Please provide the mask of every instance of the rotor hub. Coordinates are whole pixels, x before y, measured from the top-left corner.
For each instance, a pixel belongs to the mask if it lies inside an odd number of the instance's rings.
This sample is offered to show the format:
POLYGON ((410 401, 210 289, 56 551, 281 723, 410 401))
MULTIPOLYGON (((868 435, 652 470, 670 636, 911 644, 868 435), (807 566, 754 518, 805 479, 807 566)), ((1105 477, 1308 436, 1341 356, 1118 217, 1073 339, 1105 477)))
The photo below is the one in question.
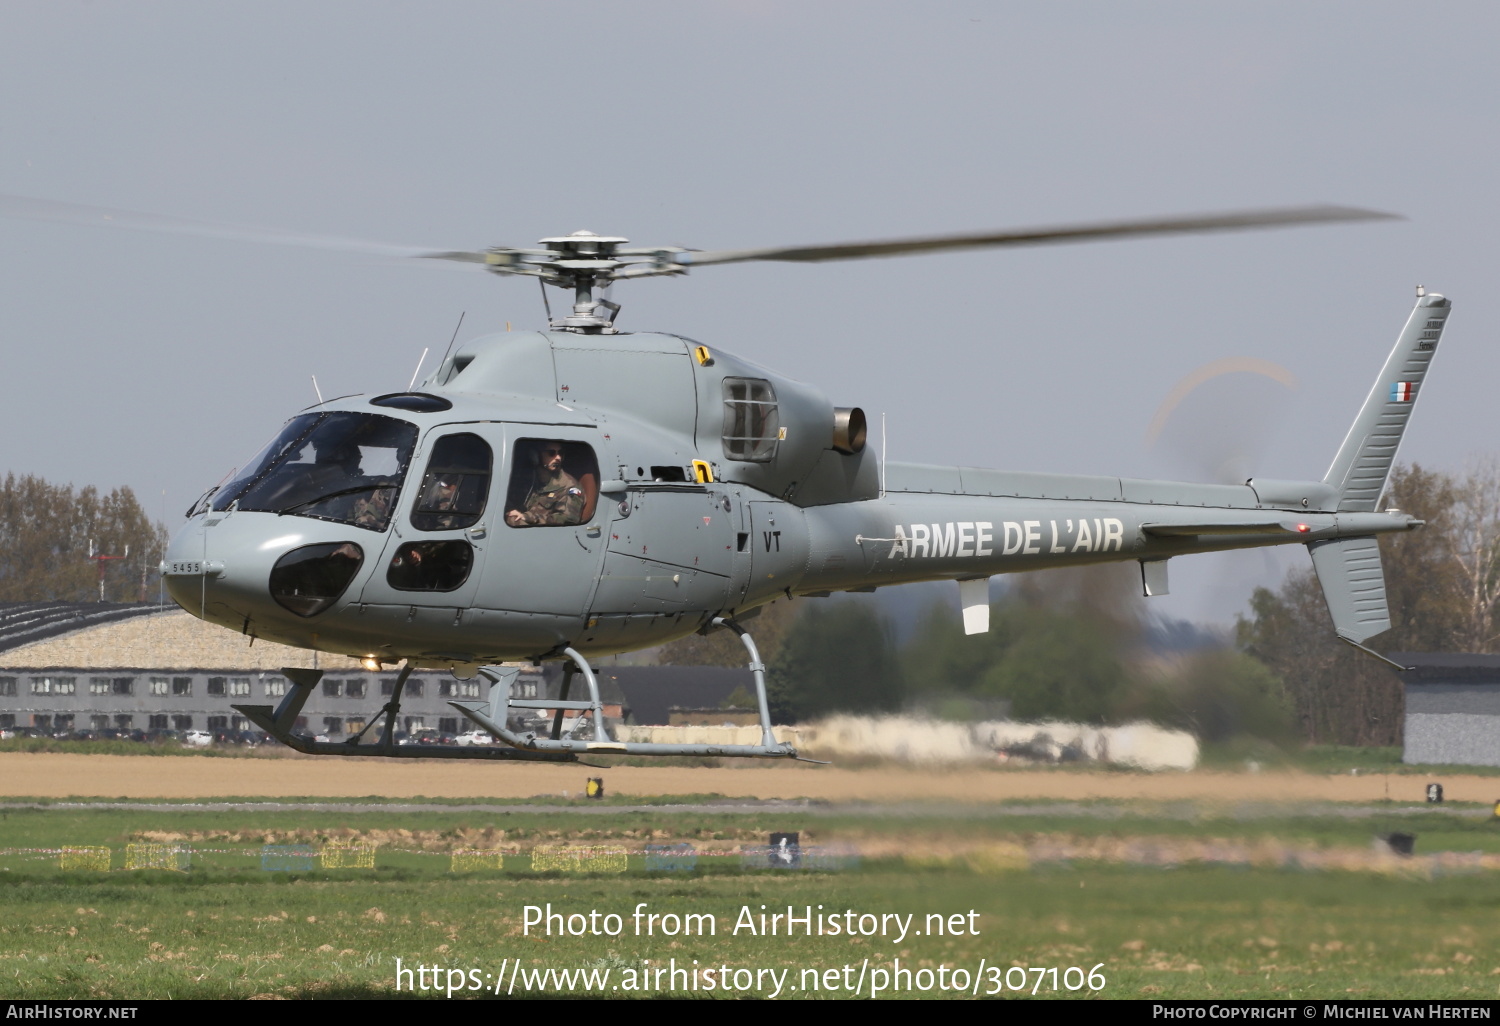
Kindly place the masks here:
POLYGON ((613 257, 618 246, 628 242, 628 238, 600 236, 588 230, 580 230, 565 236, 544 238, 538 241, 553 252, 570 257, 613 257))

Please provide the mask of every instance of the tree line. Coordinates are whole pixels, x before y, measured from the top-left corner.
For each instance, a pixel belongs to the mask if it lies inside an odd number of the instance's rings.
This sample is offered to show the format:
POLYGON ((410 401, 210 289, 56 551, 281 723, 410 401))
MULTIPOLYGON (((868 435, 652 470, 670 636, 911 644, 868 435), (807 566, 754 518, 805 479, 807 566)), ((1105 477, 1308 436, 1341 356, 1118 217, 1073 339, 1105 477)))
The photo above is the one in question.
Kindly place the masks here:
POLYGON ((33 475, 18 476, 9 472, 0 484, 0 602, 64 601, 85 602, 100 600, 100 576, 102 564, 105 602, 135 602, 154 597, 167 538, 166 526, 148 516, 129 486, 102 493, 92 486, 55 485, 33 475), (90 555, 119 556, 115 559, 89 559, 90 555))
MULTIPOLYGON (((902 643, 875 603, 862 597, 778 604, 750 623, 768 666, 768 698, 778 722, 799 722, 838 712, 877 713, 915 711, 950 719, 1013 718, 1025 720, 1059 719, 1103 724, 1143 719, 1191 730, 1210 741, 1246 734, 1282 742, 1295 730, 1291 704, 1277 676, 1253 657, 1225 646, 1161 657, 1146 645, 1150 627, 1134 564, 1059 570, 1015 576, 1005 598, 992 607, 990 632, 966 637, 958 610, 940 602, 928 607, 902 643), (773 629, 762 635, 759 621, 770 617, 773 629)), ((745 666, 745 653, 731 634, 722 631, 665 646, 658 661, 680 664, 745 666)))

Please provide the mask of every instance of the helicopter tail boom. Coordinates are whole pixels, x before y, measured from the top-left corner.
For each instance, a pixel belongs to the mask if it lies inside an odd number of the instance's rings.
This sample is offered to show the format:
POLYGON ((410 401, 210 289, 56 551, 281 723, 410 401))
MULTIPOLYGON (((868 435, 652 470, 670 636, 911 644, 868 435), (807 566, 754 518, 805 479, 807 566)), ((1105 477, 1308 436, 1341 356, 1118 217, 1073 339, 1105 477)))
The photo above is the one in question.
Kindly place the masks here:
POLYGON ((814 566, 798 590, 811 594, 868 587, 873 571, 892 583, 946 578, 960 581, 967 631, 983 632, 984 581, 991 574, 1133 558, 1141 561, 1146 594, 1166 594, 1166 560, 1182 554, 1298 542, 1308 547, 1339 638, 1356 646, 1391 626, 1376 535, 1421 527, 1421 521, 1397 510, 1377 511, 1401 439, 1452 305, 1441 294, 1421 295, 1323 481, 1284 481, 1254 478, 1236 486, 1023 473, 897 463, 886 464, 881 512, 892 526, 870 515, 852 532, 842 510, 812 511, 814 566), (854 535, 855 548, 845 555, 837 551, 840 530, 854 535))

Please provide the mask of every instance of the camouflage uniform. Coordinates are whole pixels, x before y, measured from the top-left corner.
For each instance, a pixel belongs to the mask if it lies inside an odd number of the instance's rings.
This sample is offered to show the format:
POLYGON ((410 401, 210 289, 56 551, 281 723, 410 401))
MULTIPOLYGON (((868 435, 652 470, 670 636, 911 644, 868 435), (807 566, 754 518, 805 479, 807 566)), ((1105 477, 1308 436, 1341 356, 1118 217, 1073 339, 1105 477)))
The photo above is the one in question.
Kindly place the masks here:
POLYGON ((380 529, 386 521, 390 504, 390 493, 383 489, 377 489, 370 495, 358 498, 352 505, 351 518, 356 526, 380 529))
POLYGON ((525 525, 568 525, 581 523, 584 500, 584 495, 576 479, 560 470, 544 481, 534 483, 525 501, 522 516, 525 525))

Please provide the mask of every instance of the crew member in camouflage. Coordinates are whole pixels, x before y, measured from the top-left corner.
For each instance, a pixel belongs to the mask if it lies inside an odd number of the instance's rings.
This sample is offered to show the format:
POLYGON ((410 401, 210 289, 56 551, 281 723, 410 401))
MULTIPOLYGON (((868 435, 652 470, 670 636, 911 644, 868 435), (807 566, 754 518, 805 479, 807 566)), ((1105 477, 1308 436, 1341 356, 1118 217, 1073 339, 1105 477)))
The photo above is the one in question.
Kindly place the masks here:
POLYGON ((440 476, 432 481, 424 498, 416 512, 422 516, 422 522, 415 525, 425 530, 444 530, 464 526, 456 512, 458 492, 458 479, 440 476))
POLYGON ((506 523, 513 527, 571 525, 581 523, 584 495, 577 480, 563 470, 563 443, 559 441, 544 441, 538 445, 538 461, 535 477, 522 509, 512 509, 506 513, 506 523))
POLYGON ((355 525, 383 532, 387 522, 390 504, 395 488, 391 485, 376 485, 370 494, 357 498, 352 505, 350 517, 355 525))

